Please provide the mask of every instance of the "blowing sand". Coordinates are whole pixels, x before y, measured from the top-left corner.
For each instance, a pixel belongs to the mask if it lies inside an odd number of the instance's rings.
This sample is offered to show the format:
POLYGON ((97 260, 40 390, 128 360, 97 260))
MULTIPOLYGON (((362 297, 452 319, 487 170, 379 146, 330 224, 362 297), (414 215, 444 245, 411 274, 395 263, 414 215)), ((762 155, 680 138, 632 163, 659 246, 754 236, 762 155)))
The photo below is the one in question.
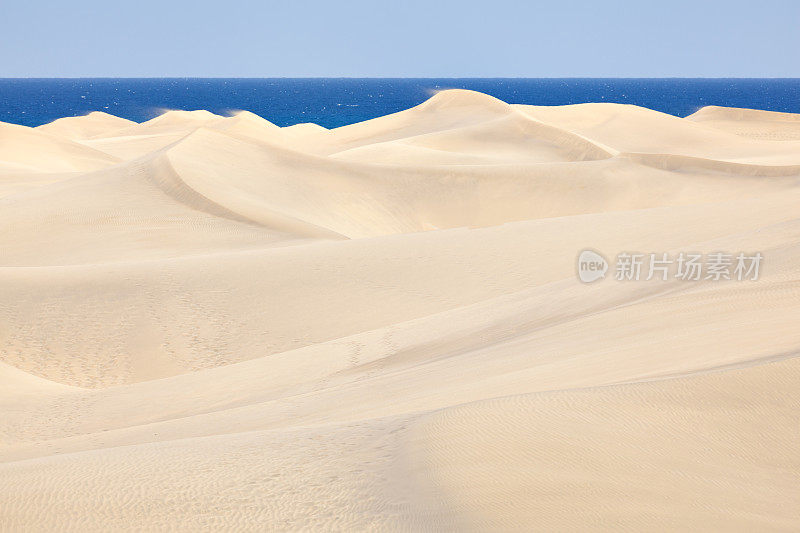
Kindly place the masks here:
POLYGON ((798 531, 800 524, 800 115, 708 107, 684 119, 633 106, 600 104, 548 107, 510 105, 480 93, 451 89, 408 111, 332 130, 309 124, 280 128, 248 112, 224 118, 204 111, 170 111, 142 125, 98 112, 34 128, 0 125, 0 531, 252 530, 421 531, 798 531), (576 255, 589 247, 612 259, 620 252, 756 252, 764 256, 758 281, 615 281, 582 284, 575 276, 576 255))

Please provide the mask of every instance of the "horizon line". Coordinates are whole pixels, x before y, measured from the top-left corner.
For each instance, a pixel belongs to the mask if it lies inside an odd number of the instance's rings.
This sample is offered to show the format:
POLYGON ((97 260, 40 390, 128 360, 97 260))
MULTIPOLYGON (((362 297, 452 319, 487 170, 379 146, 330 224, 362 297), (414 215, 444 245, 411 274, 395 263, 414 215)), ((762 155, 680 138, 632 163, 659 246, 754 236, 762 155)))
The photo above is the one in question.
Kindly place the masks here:
POLYGON ((800 80, 800 77, 780 76, 715 76, 711 77, 695 76, 542 76, 538 77, 522 76, 443 76, 439 77, 425 76, 267 76, 261 77, 239 76, 53 76, 2 76, 0 80, 66 80, 89 79, 145 79, 149 80, 156 79, 239 79, 243 80, 284 79, 347 79, 408 80, 496 80, 501 79, 505 80, 558 79, 572 79, 587 80, 591 79, 660 80, 669 79, 684 80, 726 80, 730 79, 743 80, 800 80))

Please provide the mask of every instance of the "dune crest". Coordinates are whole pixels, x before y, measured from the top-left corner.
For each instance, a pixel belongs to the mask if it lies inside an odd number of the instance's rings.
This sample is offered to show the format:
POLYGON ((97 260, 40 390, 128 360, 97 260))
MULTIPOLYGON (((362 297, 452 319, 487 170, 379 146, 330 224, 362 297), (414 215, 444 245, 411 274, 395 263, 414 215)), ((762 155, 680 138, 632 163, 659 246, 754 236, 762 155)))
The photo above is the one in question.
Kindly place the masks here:
POLYGON ((94 111, 84 116, 70 117, 61 118, 47 124, 38 127, 37 129, 61 137, 73 140, 87 139, 93 137, 98 136, 130 126, 135 125, 135 122, 115 116, 104 112, 94 111))
POLYGON ((685 118, 687 119, 717 129, 730 132, 740 136, 755 139, 790 141, 800 141, 800 117, 796 114, 736 108, 727 108, 715 106, 707 106, 685 118))
POLYGON ((60 119, 36 129, 0 123, 0 508, 0 531, 266 530, 415 531, 711 530, 788 531, 800 529, 797 415, 800 410, 800 115, 708 107, 684 119, 633 106, 600 103, 553 107, 510 104, 473 91, 444 90, 410 110, 330 130, 312 123, 281 127, 246 110, 225 117, 205 111, 169 111, 140 124, 103 113, 60 119), (613 266, 602 280, 584 284, 576 277, 576 256, 589 248, 612 262, 621 253, 761 253, 764 262, 757 281, 678 280, 672 271, 666 280, 617 281, 613 266))

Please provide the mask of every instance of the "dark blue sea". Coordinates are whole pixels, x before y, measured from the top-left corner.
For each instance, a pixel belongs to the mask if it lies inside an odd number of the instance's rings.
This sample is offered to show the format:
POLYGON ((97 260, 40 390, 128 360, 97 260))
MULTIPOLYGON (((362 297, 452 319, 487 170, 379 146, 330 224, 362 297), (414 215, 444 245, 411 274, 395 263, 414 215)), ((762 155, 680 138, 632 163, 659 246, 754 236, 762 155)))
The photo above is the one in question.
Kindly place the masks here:
POLYGON ((214 79, 188 78, 187 79, 0 79, 0 121, 35 126, 66 116, 75 116, 98 110, 140 122, 154 117, 165 109, 205 109, 222 114, 235 110, 249 110, 281 126, 304 122, 313 122, 331 128, 361 121, 409 108, 422 102, 437 90, 448 88, 465 88, 488 93, 509 103, 556 105, 592 102, 610 102, 634 104, 678 116, 686 116, 707 105, 740 107, 800 113, 800 79, 444 79, 214 79))

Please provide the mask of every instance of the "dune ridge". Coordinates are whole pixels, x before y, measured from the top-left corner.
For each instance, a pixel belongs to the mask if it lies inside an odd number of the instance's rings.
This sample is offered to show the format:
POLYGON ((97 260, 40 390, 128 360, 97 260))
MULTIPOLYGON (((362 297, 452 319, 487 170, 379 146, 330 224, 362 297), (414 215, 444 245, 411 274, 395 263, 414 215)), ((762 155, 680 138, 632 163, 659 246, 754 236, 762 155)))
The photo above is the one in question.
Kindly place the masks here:
POLYGON ((61 118, 47 124, 40 126, 36 129, 61 137, 77 140, 87 139, 109 133, 131 126, 135 125, 135 122, 115 116, 104 112, 94 111, 84 116, 68 117, 61 118))
POLYGON ((245 110, 224 117, 205 111, 170 111, 141 124, 97 112, 32 128, 0 123, 0 420, 0 531, 276 530, 397 531, 795 531, 800 525, 800 447, 796 438, 800 407, 800 134, 800 115, 709 107, 683 119, 636 107, 608 103, 553 107, 510 104, 472 91, 448 90, 407 111, 331 130, 309 123, 282 128, 245 110), (757 281, 617 281, 610 270, 604 280, 584 285, 575 276, 576 255, 588 247, 612 259, 619 253, 760 252, 765 258, 757 281))

